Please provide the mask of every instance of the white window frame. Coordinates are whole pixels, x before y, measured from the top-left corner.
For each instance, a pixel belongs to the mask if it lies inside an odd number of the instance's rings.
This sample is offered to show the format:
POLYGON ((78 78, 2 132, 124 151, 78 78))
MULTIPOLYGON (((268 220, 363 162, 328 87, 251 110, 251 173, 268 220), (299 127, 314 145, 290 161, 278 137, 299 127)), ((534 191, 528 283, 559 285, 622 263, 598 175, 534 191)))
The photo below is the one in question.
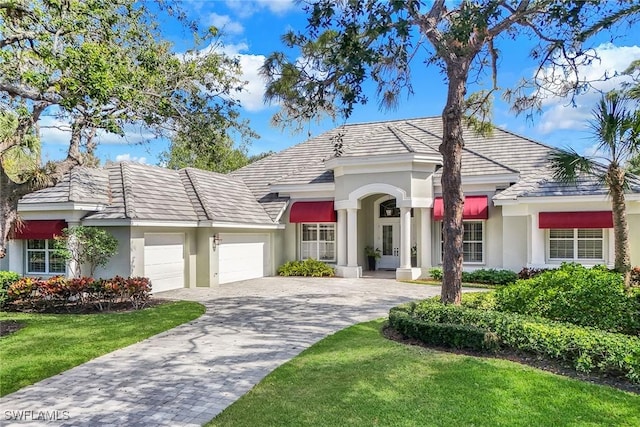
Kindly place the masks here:
MULTIPOLYGON (((482 241, 471 241, 475 243, 481 242, 482 246, 482 261, 465 261, 463 258, 463 265, 485 265, 486 255, 486 220, 463 220, 463 225, 471 223, 477 223, 481 224, 482 241)), ((443 262, 443 232, 442 221, 437 221, 439 241, 438 247, 440 263, 441 265, 443 262)), ((463 245, 465 243, 463 239, 463 245)))
POLYGON ((310 257, 323 262, 331 263, 335 263, 337 258, 337 223, 333 222, 321 222, 319 223, 299 223, 299 237, 298 242, 300 259, 306 259, 303 255, 303 251, 302 247, 305 242, 316 242, 315 255, 310 257), (333 243, 333 259, 320 259, 318 256, 320 252, 320 244, 333 243), (320 234, 320 226, 331 226, 333 230, 334 241, 326 240, 319 240, 320 234), (316 240, 303 241, 304 233, 304 226, 314 226, 316 229, 316 240))
POLYGON ((51 271, 50 258, 55 250, 50 243, 53 242, 53 239, 26 239, 24 244, 25 252, 25 268, 26 274, 35 275, 65 275, 67 271, 67 267, 65 262, 64 271, 51 271), (44 252, 44 257, 45 271, 30 271, 29 266, 29 254, 33 252, 44 252), (45 244, 43 249, 29 249, 29 241, 44 241, 45 244))
POLYGON ((547 229, 545 233, 546 259, 548 263, 555 264, 565 262, 574 262, 592 264, 597 264, 604 263, 607 251, 606 240, 607 233, 605 229, 595 229, 601 231, 601 238, 579 238, 578 236, 579 230, 595 230, 593 229, 582 229, 575 228, 571 229, 562 229, 565 230, 573 230, 573 239, 566 238, 565 240, 571 240, 573 243, 573 258, 551 258, 551 229, 547 229), (581 240, 597 240, 601 241, 601 248, 602 258, 579 258, 578 247, 578 242, 581 240))

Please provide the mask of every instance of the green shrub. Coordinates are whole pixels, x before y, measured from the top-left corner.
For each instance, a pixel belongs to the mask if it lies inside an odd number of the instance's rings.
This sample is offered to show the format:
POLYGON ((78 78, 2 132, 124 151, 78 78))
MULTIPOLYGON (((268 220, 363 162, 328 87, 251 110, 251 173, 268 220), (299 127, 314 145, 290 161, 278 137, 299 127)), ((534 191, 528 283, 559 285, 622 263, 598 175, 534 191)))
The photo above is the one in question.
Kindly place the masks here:
POLYGON ((478 283, 498 285, 507 285, 515 282, 518 278, 518 274, 510 270, 481 269, 470 272, 462 272, 462 282, 478 283))
POLYGON ((527 314, 538 315, 549 319, 572 323, 583 326, 590 326, 611 332, 619 332, 634 334, 640 332, 640 304, 638 300, 625 294, 622 275, 612 272, 601 266, 589 269, 574 263, 562 265, 560 269, 547 271, 531 279, 518 280, 515 284, 496 290, 496 310, 527 314))
POLYGON ((495 292, 481 292, 463 293, 462 296, 462 302, 461 302, 464 307, 487 310, 492 310, 496 308, 495 292))
POLYGON ((436 267, 435 268, 431 268, 428 270, 429 274, 430 277, 436 280, 442 280, 443 276, 443 273, 442 268, 436 267))
POLYGON ((306 276, 315 277, 334 276, 335 272, 333 268, 325 263, 311 258, 304 259, 306 260, 289 261, 278 268, 278 274, 281 276, 306 276))
POLYGON ((458 324, 429 322, 418 320, 411 317, 408 313, 396 312, 390 323, 393 328, 406 336, 414 338, 431 345, 460 349, 485 350, 493 350, 497 348, 498 342, 495 335, 482 328, 471 325, 462 325, 458 324))
POLYGON ((415 321, 413 327, 403 326, 403 334, 419 339, 417 330, 424 323, 452 324, 473 326, 495 334, 497 342, 501 345, 559 360, 569 363, 576 369, 583 372, 599 371, 603 373, 619 376, 623 375, 633 382, 640 383, 640 338, 623 334, 611 333, 591 328, 574 325, 526 315, 473 309, 459 306, 441 304, 436 298, 416 303, 405 304, 391 309, 389 316, 391 326, 406 322, 408 316, 415 321))
POLYGON ((8 291, 9 286, 20 279, 20 275, 17 273, 9 271, 0 271, 0 309, 3 309, 8 300, 7 289, 8 291))

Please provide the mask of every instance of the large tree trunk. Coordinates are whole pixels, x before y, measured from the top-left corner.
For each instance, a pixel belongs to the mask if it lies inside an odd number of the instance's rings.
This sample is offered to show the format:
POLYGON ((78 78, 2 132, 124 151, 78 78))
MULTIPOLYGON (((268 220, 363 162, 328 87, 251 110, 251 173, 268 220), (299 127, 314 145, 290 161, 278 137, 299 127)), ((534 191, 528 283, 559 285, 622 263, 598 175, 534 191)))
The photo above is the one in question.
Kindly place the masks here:
POLYGON ((615 244, 615 269, 619 272, 624 274, 624 285, 627 292, 631 291, 630 285, 631 273, 631 265, 629 243, 629 229, 626 214, 626 207, 623 182, 625 172, 615 164, 613 162, 609 167, 608 173, 609 186, 612 204, 615 244))
POLYGON ((0 221, 0 258, 4 258, 6 255, 7 244, 10 231, 18 219, 17 210, 18 200, 24 195, 30 192, 27 185, 21 185, 13 182, 6 173, 1 161, 0 162, 0 214, 2 218, 0 221))
POLYGON ((66 159, 60 162, 48 164, 46 168, 48 172, 47 180, 35 180, 31 179, 23 183, 17 183, 12 181, 7 175, 1 161, 0 162, 0 213, 2 217, 0 221, 0 259, 5 257, 10 233, 12 229, 16 224, 18 219, 18 214, 17 209, 19 200, 25 195, 37 190, 55 185, 74 167, 82 163, 82 157, 79 149, 81 141, 84 122, 80 119, 76 119, 73 123, 70 144, 66 159))
POLYGON ((443 140, 439 150, 443 157, 442 176, 441 180, 444 206, 443 227, 444 250, 443 257, 443 279, 441 295, 442 302, 448 304, 461 304, 461 281, 463 257, 463 226, 462 222, 463 208, 463 194, 461 184, 461 154, 464 143, 463 138, 463 125, 464 101, 468 68, 467 64, 447 64, 449 84, 447 102, 443 112, 443 140))

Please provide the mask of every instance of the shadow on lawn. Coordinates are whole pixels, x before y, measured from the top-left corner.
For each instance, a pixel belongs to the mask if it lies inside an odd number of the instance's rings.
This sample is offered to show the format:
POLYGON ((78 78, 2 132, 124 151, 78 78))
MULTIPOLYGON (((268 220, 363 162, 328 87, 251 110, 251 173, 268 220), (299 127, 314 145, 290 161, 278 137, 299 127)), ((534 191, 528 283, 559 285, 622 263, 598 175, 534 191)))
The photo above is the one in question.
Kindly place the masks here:
POLYGON ((391 307, 411 299, 405 296, 371 295, 356 306, 350 296, 335 292, 302 292, 273 296, 214 296, 208 300, 200 300, 207 308, 207 313, 195 320, 162 333, 154 338, 117 351, 4 397, 0 401, 1 410, 52 408, 69 411, 73 424, 93 425, 104 423, 127 425, 164 422, 170 425, 206 422, 249 390, 271 371, 323 337, 352 324, 385 316, 391 307))

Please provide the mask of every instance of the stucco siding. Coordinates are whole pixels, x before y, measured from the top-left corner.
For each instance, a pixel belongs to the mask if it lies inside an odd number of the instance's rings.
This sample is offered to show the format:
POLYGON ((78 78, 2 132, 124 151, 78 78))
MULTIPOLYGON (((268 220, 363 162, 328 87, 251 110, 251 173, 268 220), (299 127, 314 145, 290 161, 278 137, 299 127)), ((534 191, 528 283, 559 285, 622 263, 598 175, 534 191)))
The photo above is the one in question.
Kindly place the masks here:
POLYGON ((528 240, 527 235, 527 217, 523 216, 512 216, 510 217, 502 217, 502 268, 518 272, 523 267, 527 265, 527 244, 528 240))
MULTIPOLYGON (((130 262, 131 258, 130 253, 130 231, 129 227, 103 227, 103 229, 115 237, 118 242, 117 254, 113 256, 105 266, 96 268, 94 275, 94 277, 101 278, 99 277, 107 278, 119 275, 125 277, 131 276, 131 266, 130 262)), ((82 266, 82 275, 89 276, 89 266, 82 266)))
POLYGON ((630 236, 630 244, 631 262, 632 266, 640 266, 640 213, 636 214, 631 214, 627 217, 629 226, 630 236))
MULTIPOLYGON (((484 253, 484 260, 485 268, 504 268, 503 253, 503 220, 501 207, 494 206, 489 197, 489 212, 488 219, 485 223, 485 233, 484 242, 485 246, 484 253)), ((520 235, 521 240, 524 236, 520 235)))

